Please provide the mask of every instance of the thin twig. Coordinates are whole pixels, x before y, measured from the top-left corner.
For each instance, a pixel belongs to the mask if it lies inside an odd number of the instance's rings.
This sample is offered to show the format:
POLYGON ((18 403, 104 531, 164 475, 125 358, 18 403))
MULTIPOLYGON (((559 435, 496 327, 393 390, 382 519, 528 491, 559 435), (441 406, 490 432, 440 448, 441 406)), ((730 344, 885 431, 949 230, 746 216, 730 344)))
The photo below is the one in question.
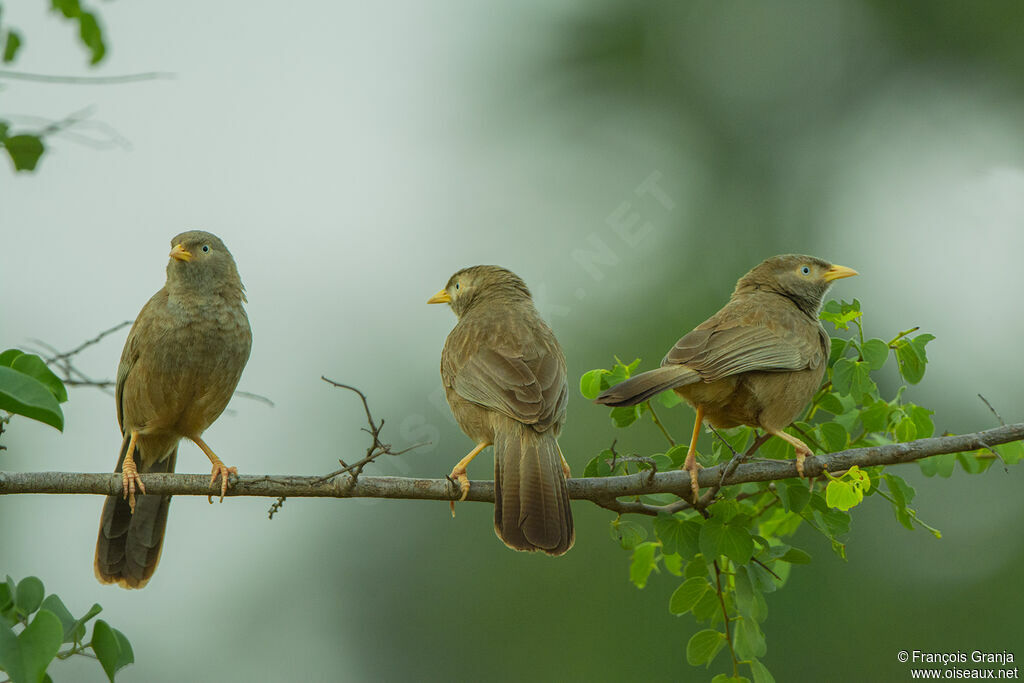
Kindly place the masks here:
POLYGON ((162 79, 170 79, 175 77, 174 73, 164 72, 144 72, 140 73, 106 76, 71 76, 44 74, 6 70, 0 70, 0 79, 5 79, 57 84, 100 85, 121 84, 162 79))
POLYGON ((725 634, 733 664, 733 674, 734 678, 739 678, 739 672, 738 668, 739 664, 734 648, 730 630, 730 621, 724 599, 724 595, 721 582, 721 571, 716 558, 713 563, 715 571, 716 583, 716 591, 718 596, 722 611, 724 623, 725 634))
POLYGON ((996 411, 989 401, 981 394, 979 392, 978 396, 985 404, 997 419, 1000 425, 1005 425, 1004 421, 1000 414, 996 411))
POLYGON ((662 423, 654 409, 652 401, 648 399, 647 403, 647 407, 652 417, 653 422, 656 424, 668 441, 671 447, 675 447, 676 443, 667 430, 663 423, 662 423))

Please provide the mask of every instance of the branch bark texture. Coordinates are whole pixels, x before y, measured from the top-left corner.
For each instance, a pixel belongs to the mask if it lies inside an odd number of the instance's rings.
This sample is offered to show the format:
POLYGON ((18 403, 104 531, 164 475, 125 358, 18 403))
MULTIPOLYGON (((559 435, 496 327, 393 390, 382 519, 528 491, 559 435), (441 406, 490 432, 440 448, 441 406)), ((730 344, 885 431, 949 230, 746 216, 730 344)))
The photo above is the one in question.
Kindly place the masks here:
MULTIPOLYGON (((271 475, 242 475, 232 479, 227 496, 290 497, 379 498, 433 500, 454 500, 460 495, 458 487, 445 479, 423 479, 388 476, 360 476, 354 480, 348 473, 329 478, 313 476, 271 475)), ((803 467, 808 477, 821 475, 823 471, 838 472, 857 465, 862 467, 905 463, 934 455, 982 449, 1024 439, 1024 422, 969 434, 938 437, 897 444, 845 450, 826 455, 807 458, 803 467)), ((689 495, 689 473, 682 470, 653 473, 646 471, 631 475, 599 478, 572 478, 567 483, 570 498, 601 503, 617 497, 669 492, 685 497, 689 495)), ((0 495, 25 494, 72 494, 121 495, 121 474, 106 473, 29 472, 0 472, 0 495)), ((143 478, 149 494, 188 495, 210 495, 213 491, 207 474, 143 474, 143 478)), ((724 480, 723 485, 786 479, 798 476, 794 461, 763 460, 739 464, 724 480)), ((467 500, 494 503, 493 481, 472 481, 467 500)), ((700 470, 698 479, 702 488, 719 485, 726 464, 700 470)))

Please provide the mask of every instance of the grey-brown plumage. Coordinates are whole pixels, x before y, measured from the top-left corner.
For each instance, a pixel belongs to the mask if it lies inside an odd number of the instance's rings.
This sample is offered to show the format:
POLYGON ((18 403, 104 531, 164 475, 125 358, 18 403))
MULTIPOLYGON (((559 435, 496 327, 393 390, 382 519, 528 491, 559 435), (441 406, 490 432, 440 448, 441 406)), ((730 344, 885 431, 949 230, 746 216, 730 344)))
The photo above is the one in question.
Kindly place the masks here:
POLYGON ((603 392, 595 401, 610 406, 635 405, 671 388, 698 411, 685 469, 691 470, 693 493, 697 495, 695 448, 702 420, 722 429, 744 425, 758 427, 791 443, 795 447, 798 469, 802 471, 802 460, 812 452, 803 442, 781 431, 797 417, 819 387, 825 371, 830 346, 829 337, 818 320, 818 310, 833 280, 858 274, 854 271, 810 256, 791 254, 768 258, 741 278, 726 306, 685 336, 665 355, 660 368, 637 375, 603 392))
POLYGON ((512 549, 562 555, 574 544, 574 530, 565 479, 569 472, 556 441, 565 419, 567 396, 566 360, 553 333, 535 310, 529 290, 520 278, 508 270, 495 266, 474 266, 453 274, 445 288, 430 299, 430 303, 449 303, 459 321, 446 339, 441 360, 441 375, 449 404, 460 427, 478 446, 452 470, 452 477, 458 478, 466 495, 469 483, 464 468, 485 446, 493 444, 495 457, 495 532, 512 549))
POLYGON ((94 566, 97 577, 102 583, 117 583, 126 588, 142 588, 155 571, 161 552, 170 496, 134 495, 136 483, 144 495, 145 488, 137 473, 174 472, 179 439, 192 439, 214 463, 211 483, 222 476, 221 495, 226 488, 228 474, 236 469, 226 467, 200 437, 222 412, 232 396, 250 353, 252 336, 244 306, 244 290, 232 256, 219 238, 207 232, 188 231, 173 238, 166 283, 142 308, 128 336, 118 368, 115 393, 118 422, 124 439, 115 471, 123 474, 124 496, 107 496, 101 517, 94 566))

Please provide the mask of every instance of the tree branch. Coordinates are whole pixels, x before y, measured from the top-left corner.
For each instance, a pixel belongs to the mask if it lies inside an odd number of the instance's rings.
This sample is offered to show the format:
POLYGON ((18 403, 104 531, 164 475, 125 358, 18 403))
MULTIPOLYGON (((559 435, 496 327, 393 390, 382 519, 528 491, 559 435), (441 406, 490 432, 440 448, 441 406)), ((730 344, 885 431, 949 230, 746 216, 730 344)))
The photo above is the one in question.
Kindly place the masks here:
MULTIPOLYGON (((348 473, 326 481, 322 476, 248 475, 232 477, 227 496, 369 498, 415 499, 450 501, 461 494, 447 479, 421 479, 387 476, 359 476, 355 481, 348 473)), ((803 466, 808 477, 821 475, 824 470, 841 471, 856 465, 862 467, 906 463, 933 455, 976 450, 1024 439, 1024 422, 970 434, 938 437, 897 444, 846 450, 823 456, 808 457, 803 466)), ((652 474, 647 470, 633 475, 597 478, 570 479, 566 484, 571 498, 605 504, 617 497, 669 492, 683 497, 689 493, 689 475, 684 469, 652 474)), ((69 494, 120 495, 122 477, 118 474, 50 472, 24 473, 0 472, 0 495, 41 493, 69 494)), ((722 481, 722 474, 731 463, 702 469, 698 478, 702 487, 786 479, 797 477, 795 461, 764 460, 738 464, 722 481)), ((209 474, 142 474, 148 493, 170 495, 210 495, 209 474)), ((493 481, 472 481, 467 500, 481 502, 494 502, 493 481)), ((650 514, 654 506, 635 506, 626 504, 622 511, 650 514)))

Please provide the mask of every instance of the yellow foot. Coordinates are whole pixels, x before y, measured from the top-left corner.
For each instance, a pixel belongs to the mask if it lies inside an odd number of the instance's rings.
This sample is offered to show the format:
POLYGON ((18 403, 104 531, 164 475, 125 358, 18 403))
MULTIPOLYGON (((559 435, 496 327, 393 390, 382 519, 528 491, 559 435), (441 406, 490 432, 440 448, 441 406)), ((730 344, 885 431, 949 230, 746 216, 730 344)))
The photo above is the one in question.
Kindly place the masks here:
POLYGON ((138 473, 137 469, 133 460, 126 458, 123 464, 122 479, 122 483, 123 497, 128 500, 130 508, 132 514, 134 514, 136 504, 135 493, 137 484, 139 489, 142 494, 146 493, 144 485, 138 473))
MULTIPOLYGON (((214 486, 219 476, 221 480, 220 502, 222 502, 227 490, 229 477, 232 474, 237 476, 238 472, 237 467, 228 467, 218 459, 213 464, 210 485, 214 486)), ((212 494, 208 496, 208 502, 212 505, 212 494)))

